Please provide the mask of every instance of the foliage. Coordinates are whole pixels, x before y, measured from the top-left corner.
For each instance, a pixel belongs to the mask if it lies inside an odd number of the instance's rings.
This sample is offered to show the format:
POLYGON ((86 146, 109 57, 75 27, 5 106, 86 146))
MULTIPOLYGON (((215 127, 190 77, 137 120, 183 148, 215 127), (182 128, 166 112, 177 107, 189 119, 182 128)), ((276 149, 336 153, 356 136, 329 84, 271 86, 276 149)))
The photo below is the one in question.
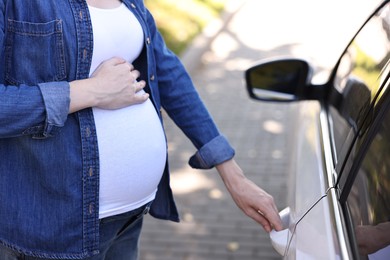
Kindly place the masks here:
POLYGON ((220 14, 228 0, 179 0, 181 1, 173 0, 145 0, 144 2, 155 18, 157 25, 169 48, 178 55, 183 52, 188 45, 203 29, 209 22, 220 14))

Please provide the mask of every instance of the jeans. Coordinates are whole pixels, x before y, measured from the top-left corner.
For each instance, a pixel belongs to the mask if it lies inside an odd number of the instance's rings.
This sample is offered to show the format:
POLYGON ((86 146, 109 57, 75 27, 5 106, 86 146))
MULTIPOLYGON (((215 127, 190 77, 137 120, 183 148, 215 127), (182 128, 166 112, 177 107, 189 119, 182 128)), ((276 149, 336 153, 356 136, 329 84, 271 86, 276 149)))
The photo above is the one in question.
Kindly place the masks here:
MULTIPOLYGON (((142 227, 143 219, 144 215, 148 213, 151 203, 148 204, 129 212, 105 218, 100 220, 100 228, 99 226, 100 237, 99 254, 85 259, 86 260, 138 260, 138 249, 139 239, 142 227)), ((49 259, 27 256, 0 245, 0 260, 49 260, 49 259)))

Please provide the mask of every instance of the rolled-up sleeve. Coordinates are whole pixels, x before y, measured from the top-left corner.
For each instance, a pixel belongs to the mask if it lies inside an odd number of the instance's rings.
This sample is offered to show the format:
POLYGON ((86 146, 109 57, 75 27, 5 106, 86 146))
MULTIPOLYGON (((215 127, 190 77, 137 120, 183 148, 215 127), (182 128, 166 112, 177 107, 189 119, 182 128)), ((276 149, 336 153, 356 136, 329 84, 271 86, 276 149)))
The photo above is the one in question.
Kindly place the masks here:
POLYGON ((36 138, 44 138, 53 136, 59 127, 64 126, 69 110, 70 96, 69 83, 65 82, 55 82, 51 83, 44 83, 33 86, 22 85, 18 86, 10 86, 0 85, 0 138, 14 137, 24 135, 30 135, 36 138))
POLYGON ((209 169, 217 165, 234 157, 235 153, 234 149, 231 146, 228 141, 223 135, 219 135, 206 144, 202 147, 191 157, 189 161, 189 165, 194 168, 201 169, 209 169))
POLYGON ((57 82, 53 83, 42 83, 38 85, 41 91, 46 111, 46 118, 43 133, 42 133, 44 137, 48 137, 53 135, 58 128, 64 125, 68 115, 69 110, 70 98, 70 88, 68 82, 57 82))

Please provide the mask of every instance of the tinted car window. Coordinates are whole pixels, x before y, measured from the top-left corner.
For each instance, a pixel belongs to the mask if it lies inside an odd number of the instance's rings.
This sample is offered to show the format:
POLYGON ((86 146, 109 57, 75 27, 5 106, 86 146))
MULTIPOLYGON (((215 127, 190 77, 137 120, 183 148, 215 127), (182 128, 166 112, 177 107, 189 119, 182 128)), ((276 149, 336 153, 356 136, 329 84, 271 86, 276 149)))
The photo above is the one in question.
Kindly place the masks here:
POLYGON ((347 199, 347 209, 351 223, 351 229, 352 237, 355 237, 355 242, 357 250, 360 254, 361 259, 364 259, 363 255, 377 252, 377 255, 385 256, 385 258, 381 257, 376 259, 390 259, 390 247, 381 251, 378 250, 390 244, 390 151, 390 111, 387 109, 378 132, 373 138, 358 170, 347 199))
MULTIPOLYGON (((370 122, 365 120, 375 102, 380 88, 389 70, 389 64, 386 63, 390 54, 390 32, 389 25, 390 9, 389 4, 383 9, 366 24, 358 34, 346 51, 340 60, 334 82, 334 91, 330 94, 331 105, 329 109, 330 115, 330 127, 333 135, 334 155, 335 164, 342 162, 347 155, 354 140, 359 130, 364 127, 363 122, 370 122)), ((338 165, 339 169, 342 165, 338 165)))

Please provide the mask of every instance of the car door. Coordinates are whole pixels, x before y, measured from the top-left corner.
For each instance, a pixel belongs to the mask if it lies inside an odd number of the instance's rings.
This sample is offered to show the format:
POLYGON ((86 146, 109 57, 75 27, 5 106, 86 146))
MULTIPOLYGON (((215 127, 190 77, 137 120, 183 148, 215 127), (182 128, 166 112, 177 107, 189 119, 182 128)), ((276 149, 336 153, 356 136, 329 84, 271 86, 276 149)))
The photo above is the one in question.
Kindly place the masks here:
MULTIPOLYGON (((372 244, 378 244, 377 249, 390 243, 390 229, 387 229, 390 218, 389 194, 390 156, 389 150, 390 140, 388 103, 389 103, 388 87, 389 83, 390 33, 389 29, 390 5, 387 0, 361 29, 346 49, 335 68, 327 87, 327 93, 321 105, 318 120, 318 136, 321 140, 319 147, 322 151, 323 159, 317 162, 318 167, 324 171, 323 179, 316 182, 323 184, 319 188, 323 193, 304 213, 294 218, 295 222, 290 229, 291 238, 286 256, 292 259, 363 259, 368 256, 362 256, 362 243, 363 231, 380 229, 385 231, 372 244)), ((383 249, 382 254, 383 259, 390 259, 389 252, 383 249)), ((307 175, 301 178, 314 178, 307 175)), ((305 189, 310 189, 310 187, 299 187, 305 189)))
MULTIPOLYGON (((390 64, 390 32, 389 28, 390 2, 384 1, 362 27, 344 51, 331 74, 329 81, 322 85, 314 85, 310 83, 311 66, 303 60, 293 59, 266 61, 247 70, 246 75, 247 88, 251 97, 262 101, 285 102, 301 101, 295 129, 291 131, 296 146, 292 175, 288 197, 289 207, 280 212, 286 228, 279 232, 273 231, 270 235, 275 249, 286 259, 363 259, 367 257, 362 255, 362 234, 371 228, 382 230, 388 228, 389 214, 389 168, 390 159, 389 148, 389 96, 388 92, 390 64)), ((385 252, 389 232, 368 241, 380 241, 381 253, 390 258, 385 252)))

